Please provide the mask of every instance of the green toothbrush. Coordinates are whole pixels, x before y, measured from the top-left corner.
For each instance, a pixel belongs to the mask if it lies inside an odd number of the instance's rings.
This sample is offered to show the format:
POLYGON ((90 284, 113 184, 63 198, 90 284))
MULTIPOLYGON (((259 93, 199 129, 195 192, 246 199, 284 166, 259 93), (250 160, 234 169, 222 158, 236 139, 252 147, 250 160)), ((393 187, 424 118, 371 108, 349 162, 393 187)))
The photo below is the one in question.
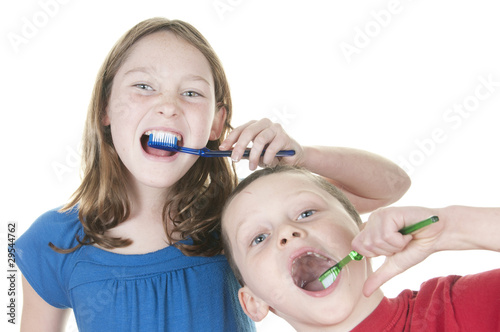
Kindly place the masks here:
MULTIPOLYGON (((319 277, 319 281, 321 282, 324 288, 328 288, 334 282, 344 266, 353 260, 360 260, 364 257, 362 255, 353 250, 343 259, 335 265, 327 270, 319 277)), ((399 231, 401 234, 406 235, 415 231, 438 221, 439 219, 436 215, 412 225, 403 228, 399 231)))

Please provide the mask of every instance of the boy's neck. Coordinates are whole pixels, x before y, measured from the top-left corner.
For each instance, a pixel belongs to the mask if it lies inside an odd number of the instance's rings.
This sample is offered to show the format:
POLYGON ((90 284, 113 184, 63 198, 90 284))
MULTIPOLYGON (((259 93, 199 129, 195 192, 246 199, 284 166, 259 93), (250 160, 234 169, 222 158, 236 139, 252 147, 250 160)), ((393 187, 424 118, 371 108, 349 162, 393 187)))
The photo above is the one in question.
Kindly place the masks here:
POLYGON ((349 331, 353 329, 358 325, 372 313, 377 307, 380 303, 384 297, 383 292, 378 288, 371 296, 367 298, 362 295, 360 300, 352 312, 347 319, 338 324, 330 326, 318 326, 302 325, 298 326, 294 325, 292 326, 299 332, 314 332, 312 331, 330 332, 349 331))

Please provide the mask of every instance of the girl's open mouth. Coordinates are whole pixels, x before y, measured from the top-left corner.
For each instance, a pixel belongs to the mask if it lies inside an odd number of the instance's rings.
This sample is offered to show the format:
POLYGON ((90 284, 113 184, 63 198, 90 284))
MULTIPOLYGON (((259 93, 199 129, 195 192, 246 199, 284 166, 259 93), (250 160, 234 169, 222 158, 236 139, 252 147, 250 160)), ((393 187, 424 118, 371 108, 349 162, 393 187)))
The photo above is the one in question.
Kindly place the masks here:
MULTIPOLYGON (((146 131, 141 137, 140 139, 143 150, 149 155, 155 156, 158 157, 170 157, 178 153, 177 151, 170 151, 159 149, 153 148, 148 146, 149 136, 152 132, 153 131, 146 131)), ((178 145, 181 146, 182 140, 177 134, 173 134, 178 138, 178 145)))
POLYGON ((294 282, 297 286, 305 290, 314 292, 326 290, 318 279, 320 275, 337 263, 337 262, 318 253, 310 251, 308 251, 293 260, 291 270, 291 275, 294 282))

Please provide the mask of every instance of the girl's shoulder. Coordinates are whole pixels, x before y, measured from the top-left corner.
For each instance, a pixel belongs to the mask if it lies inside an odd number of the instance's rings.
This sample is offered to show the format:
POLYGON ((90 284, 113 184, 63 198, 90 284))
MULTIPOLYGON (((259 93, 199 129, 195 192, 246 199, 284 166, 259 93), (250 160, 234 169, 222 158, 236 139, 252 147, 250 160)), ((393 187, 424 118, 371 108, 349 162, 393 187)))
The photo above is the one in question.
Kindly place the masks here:
POLYGON ((61 211, 61 206, 50 210, 40 215, 20 237, 17 242, 23 243, 25 240, 33 243, 40 241, 46 245, 49 241, 60 248, 69 248, 73 247, 78 243, 75 237, 77 234, 81 239, 84 234, 83 227, 78 218, 78 208, 75 207, 67 211, 61 211))
POLYGON ((57 248, 67 249, 75 247, 78 242, 75 235, 83 236, 83 228, 78 218, 78 208, 65 212, 61 212, 59 207, 46 212, 36 219, 30 226, 17 240, 15 244, 17 265, 29 283, 46 302, 58 308, 69 307, 70 303, 67 291, 71 274, 78 256, 76 253, 62 254, 55 251, 48 244, 53 243, 57 248))

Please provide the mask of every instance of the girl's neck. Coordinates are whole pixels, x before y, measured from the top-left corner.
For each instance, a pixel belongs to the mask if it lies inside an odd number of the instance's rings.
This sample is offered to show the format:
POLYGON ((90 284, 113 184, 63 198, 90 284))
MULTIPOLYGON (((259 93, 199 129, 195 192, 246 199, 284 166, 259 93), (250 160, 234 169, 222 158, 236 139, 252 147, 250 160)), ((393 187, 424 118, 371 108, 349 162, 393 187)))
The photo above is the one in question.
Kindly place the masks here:
POLYGON ((128 195, 130 203, 130 213, 129 218, 117 226, 107 231, 108 235, 115 237, 127 238, 133 241, 132 245, 122 248, 116 248, 109 251, 121 254, 142 254, 156 251, 168 246, 163 217, 163 209, 168 197, 169 190, 164 188, 158 188, 150 187, 140 184, 129 182, 129 186, 128 195))
POLYGON ((133 181, 129 181, 128 186, 128 193, 130 204, 131 213, 129 219, 139 216, 147 216, 150 218, 155 219, 162 218, 163 209, 169 194, 169 188, 157 188, 149 186, 133 181))

